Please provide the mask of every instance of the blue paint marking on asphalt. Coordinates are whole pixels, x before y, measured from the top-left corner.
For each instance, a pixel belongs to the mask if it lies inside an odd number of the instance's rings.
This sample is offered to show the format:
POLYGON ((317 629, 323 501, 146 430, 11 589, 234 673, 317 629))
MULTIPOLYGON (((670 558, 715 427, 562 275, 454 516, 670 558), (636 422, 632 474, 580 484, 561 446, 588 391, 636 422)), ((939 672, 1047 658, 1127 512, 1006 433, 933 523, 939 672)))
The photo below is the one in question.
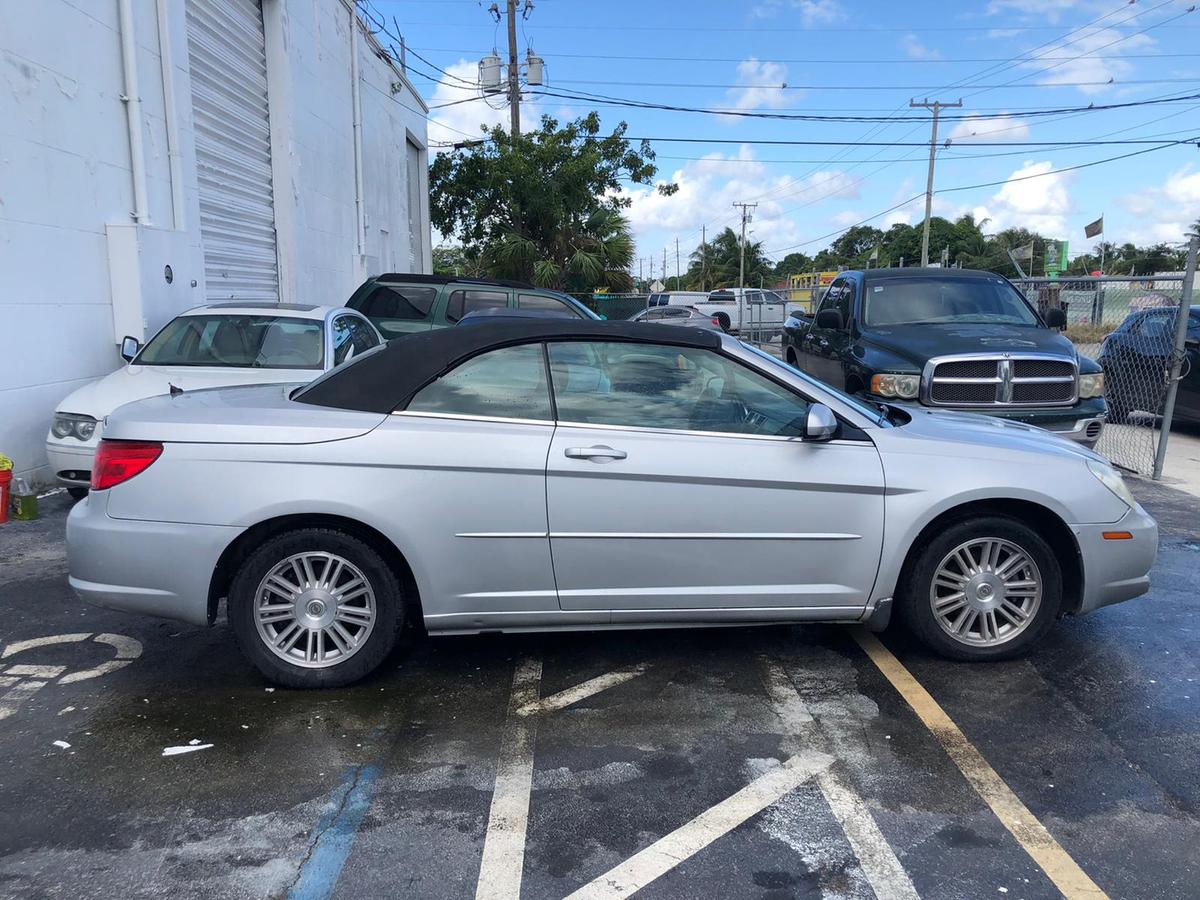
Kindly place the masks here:
POLYGON ((288 895, 289 900, 326 900, 332 895, 349 854, 355 837, 370 804, 379 771, 378 767, 371 765, 349 770, 338 787, 331 796, 331 809, 320 818, 314 830, 318 837, 312 852, 288 895))

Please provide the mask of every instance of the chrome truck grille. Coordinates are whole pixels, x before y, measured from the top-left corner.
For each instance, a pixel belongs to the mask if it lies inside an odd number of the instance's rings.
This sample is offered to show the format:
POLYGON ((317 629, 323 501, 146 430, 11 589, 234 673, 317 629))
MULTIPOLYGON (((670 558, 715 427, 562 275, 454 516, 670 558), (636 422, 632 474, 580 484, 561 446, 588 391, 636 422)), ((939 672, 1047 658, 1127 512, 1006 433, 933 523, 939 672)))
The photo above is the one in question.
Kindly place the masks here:
POLYGON ((1010 354, 998 356, 945 357, 932 359, 925 366, 922 382, 922 400, 929 405, 960 407, 1032 406, 1067 406, 1075 404, 1078 394, 1078 373, 1076 362, 1058 357, 1010 354))

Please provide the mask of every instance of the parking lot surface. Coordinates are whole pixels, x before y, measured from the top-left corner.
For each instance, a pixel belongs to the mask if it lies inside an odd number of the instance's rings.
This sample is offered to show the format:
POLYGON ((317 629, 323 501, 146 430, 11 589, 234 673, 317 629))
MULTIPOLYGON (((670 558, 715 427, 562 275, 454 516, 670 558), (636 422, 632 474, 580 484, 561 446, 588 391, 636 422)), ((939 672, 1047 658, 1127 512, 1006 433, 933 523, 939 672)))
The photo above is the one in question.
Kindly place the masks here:
POLYGON ((1136 481, 1133 488, 1161 524, 1162 544, 1149 596, 1060 625, 1034 655, 1015 662, 971 666, 934 659, 894 627, 881 639, 837 625, 410 639, 379 675, 343 691, 305 692, 272 689, 238 653, 228 626, 200 629, 82 606, 66 586, 63 528, 69 502, 62 494, 43 500, 43 519, 0 531, 0 897, 617 897, 1035 898, 1060 896, 1187 898, 1200 894, 1200 629, 1196 618, 1200 528, 1194 496, 1136 481))

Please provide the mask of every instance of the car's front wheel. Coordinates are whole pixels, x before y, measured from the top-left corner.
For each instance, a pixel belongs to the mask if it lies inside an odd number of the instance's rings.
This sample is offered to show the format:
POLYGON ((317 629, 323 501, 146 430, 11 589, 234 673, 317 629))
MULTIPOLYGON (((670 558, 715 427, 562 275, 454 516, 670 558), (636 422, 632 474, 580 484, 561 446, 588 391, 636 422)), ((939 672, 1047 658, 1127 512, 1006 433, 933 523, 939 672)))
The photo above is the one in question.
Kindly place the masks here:
POLYGON ((267 679, 284 686, 303 688, 344 686, 360 679, 378 667, 393 649, 403 617, 403 595, 396 574, 374 549, 352 535, 332 529, 314 528, 291 531, 268 539, 248 556, 235 575, 229 594, 229 617, 241 648, 267 679))
POLYGON ((924 545, 907 568, 898 606, 911 630, 930 648, 943 655, 960 660, 981 661, 1005 659, 1021 655, 1042 639, 1053 625, 1062 603, 1062 575, 1055 554, 1038 532, 1019 520, 1003 516, 986 516, 958 521, 943 529, 924 545))

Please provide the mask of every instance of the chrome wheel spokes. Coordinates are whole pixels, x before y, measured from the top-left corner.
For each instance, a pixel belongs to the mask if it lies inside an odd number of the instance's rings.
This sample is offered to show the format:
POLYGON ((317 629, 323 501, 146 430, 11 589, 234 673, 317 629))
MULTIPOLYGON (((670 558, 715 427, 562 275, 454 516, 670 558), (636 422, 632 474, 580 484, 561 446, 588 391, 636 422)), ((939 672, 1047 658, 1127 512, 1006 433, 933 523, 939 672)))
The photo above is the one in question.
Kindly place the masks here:
POLYGON ((929 600, 935 618, 942 630, 959 642, 982 647, 995 646, 1013 639, 1029 625, 1041 604, 1042 579, 1036 563, 1024 549, 1009 540, 986 536, 963 543, 946 554, 936 570, 929 591, 929 600))
POLYGON ((364 646, 373 629, 377 615, 374 591, 364 574, 346 558, 322 551, 311 551, 290 556, 277 564, 262 578, 254 599, 255 622, 260 637, 271 652, 292 664, 307 668, 321 668, 342 663, 364 646))

